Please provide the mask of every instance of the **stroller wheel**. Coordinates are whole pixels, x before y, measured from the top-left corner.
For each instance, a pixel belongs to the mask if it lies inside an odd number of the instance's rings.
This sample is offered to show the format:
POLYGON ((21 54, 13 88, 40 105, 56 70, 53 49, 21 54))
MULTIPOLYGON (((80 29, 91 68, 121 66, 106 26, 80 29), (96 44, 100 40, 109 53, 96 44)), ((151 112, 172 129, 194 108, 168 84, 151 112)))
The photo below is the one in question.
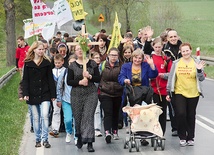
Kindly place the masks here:
POLYGON ((165 148, 165 140, 164 139, 160 140, 162 141, 161 146, 161 147, 162 152, 165 148))
POLYGON ((128 143, 125 139, 124 141, 124 149, 127 149, 127 145, 128 143))
POLYGON ((162 146, 162 141, 159 137, 157 140, 157 146, 160 147, 162 146))
POLYGON ((154 147, 154 140, 155 142, 154 138, 151 138, 151 146, 154 147))
POLYGON ((139 143, 136 141, 135 140, 136 151, 139 152, 139 143))
POLYGON ((132 140, 132 147, 133 149, 136 145, 136 141, 134 140, 132 140))
POLYGON ((158 150, 157 149, 157 144, 158 146, 157 142, 158 143, 156 139, 154 141, 154 151, 158 150))
POLYGON ((128 143, 129 152, 132 152, 132 142, 130 140, 128 143))

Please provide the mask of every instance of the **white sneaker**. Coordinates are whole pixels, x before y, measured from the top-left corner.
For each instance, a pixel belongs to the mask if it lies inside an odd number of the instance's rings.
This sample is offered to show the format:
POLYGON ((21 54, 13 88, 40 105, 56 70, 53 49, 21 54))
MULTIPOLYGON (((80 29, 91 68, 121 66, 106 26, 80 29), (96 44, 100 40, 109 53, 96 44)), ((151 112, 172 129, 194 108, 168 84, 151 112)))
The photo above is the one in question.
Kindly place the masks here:
POLYGON ((70 143, 72 139, 72 135, 68 133, 66 135, 66 140, 65 138, 66 143, 70 143))
POLYGON ((95 136, 97 137, 101 137, 102 135, 102 134, 99 130, 95 130, 95 136))
POLYGON ((187 145, 190 146, 194 146, 194 141, 192 140, 188 140, 187 145))
POLYGON ((76 146, 77 144, 78 138, 76 137, 74 137, 74 142, 76 146))
POLYGON ((183 147, 187 145, 187 144, 186 140, 180 140, 180 146, 183 147))
POLYGON ((119 138, 118 134, 113 134, 113 139, 115 140, 119 140, 119 138))

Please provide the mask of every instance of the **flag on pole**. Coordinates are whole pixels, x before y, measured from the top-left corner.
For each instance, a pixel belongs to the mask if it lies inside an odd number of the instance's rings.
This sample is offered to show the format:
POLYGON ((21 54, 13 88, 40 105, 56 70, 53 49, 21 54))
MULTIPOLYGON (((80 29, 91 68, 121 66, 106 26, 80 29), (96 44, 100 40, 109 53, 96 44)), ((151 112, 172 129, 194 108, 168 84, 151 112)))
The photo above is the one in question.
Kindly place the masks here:
POLYGON ((112 36, 110 44, 108 50, 108 52, 110 48, 115 47, 117 48, 118 47, 120 42, 122 39, 120 29, 120 24, 118 20, 117 12, 115 12, 115 23, 114 21, 112 36))

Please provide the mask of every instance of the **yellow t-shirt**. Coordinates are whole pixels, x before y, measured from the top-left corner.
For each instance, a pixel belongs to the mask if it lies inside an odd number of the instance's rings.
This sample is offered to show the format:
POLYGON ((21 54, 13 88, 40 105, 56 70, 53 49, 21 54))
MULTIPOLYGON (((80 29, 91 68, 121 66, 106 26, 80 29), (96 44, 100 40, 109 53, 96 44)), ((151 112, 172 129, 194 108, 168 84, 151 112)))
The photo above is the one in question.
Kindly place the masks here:
POLYGON ((183 59, 181 57, 181 59, 178 63, 176 70, 176 75, 175 90, 175 94, 181 94, 186 97, 189 98, 191 98, 199 96, 199 93, 197 88, 196 73, 196 69, 194 60, 192 59, 188 64, 184 63, 183 59))
POLYGON ((141 69, 137 70, 136 71, 133 67, 132 70, 132 85, 135 86, 140 86, 141 84, 141 69))

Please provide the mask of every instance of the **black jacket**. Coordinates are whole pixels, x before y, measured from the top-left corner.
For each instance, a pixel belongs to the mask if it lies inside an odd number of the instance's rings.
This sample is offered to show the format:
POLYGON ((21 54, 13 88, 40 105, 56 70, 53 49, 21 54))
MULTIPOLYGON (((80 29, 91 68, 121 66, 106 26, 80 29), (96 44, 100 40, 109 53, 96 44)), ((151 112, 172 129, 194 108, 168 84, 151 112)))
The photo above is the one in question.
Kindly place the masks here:
POLYGON ((112 97, 117 97, 122 96, 123 91, 123 87, 119 84, 118 80, 118 76, 120 72, 121 66, 118 61, 114 66, 115 67, 110 67, 110 65, 108 61, 106 61, 106 63, 101 65, 105 65, 105 66, 101 74, 101 78, 99 86, 100 91, 100 95, 106 95, 112 97))
POLYGON ((53 98, 56 98, 56 89, 54 81, 51 67, 51 63, 47 60, 45 59, 44 58, 42 62, 38 67, 34 62, 34 61, 25 62, 24 68, 23 81, 23 96, 29 96, 29 101, 27 101, 27 103, 33 105, 37 105, 44 101, 50 101, 52 97, 53 98))

